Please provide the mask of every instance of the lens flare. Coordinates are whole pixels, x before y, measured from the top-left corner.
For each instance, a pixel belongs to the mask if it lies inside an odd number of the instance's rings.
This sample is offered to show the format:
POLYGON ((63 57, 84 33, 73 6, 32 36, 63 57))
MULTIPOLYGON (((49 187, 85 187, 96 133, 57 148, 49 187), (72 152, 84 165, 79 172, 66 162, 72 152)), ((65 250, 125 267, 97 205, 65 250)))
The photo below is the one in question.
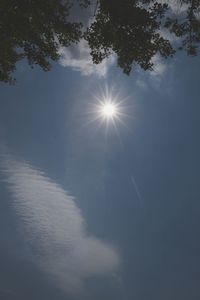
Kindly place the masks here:
POLYGON ((115 104, 111 102, 106 102, 102 104, 101 110, 102 116, 108 118, 108 119, 110 118, 114 118, 117 114, 117 108, 115 104))
POLYGON ((106 135, 107 135, 109 128, 112 133, 112 127, 118 135, 118 127, 120 124, 127 127, 126 120, 129 115, 127 113, 127 103, 129 96, 125 97, 124 98, 118 87, 110 86, 106 85, 105 88, 101 89, 101 93, 92 93, 92 100, 89 106, 88 112, 90 115, 90 119, 87 123, 87 125, 92 124, 90 123, 96 122, 98 126, 94 126, 94 129, 99 127, 104 126, 106 131, 106 135))

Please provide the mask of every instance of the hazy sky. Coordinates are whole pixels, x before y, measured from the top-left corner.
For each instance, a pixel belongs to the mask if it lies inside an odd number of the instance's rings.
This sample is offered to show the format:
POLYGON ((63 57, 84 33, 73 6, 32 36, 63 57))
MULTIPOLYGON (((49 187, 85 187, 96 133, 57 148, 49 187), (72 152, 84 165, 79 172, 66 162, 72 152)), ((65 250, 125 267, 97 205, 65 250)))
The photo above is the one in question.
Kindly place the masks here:
POLYGON ((0 298, 4 300, 45 300, 74 300, 133 300, 184 300, 200 298, 200 201, 200 163, 199 114, 200 110, 199 57, 191 59, 181 55, 168 62, 161 62, 157 58, 155 72, 146 73, 136 69, 128 78, 116 67, 115 58, 111 58, 98 67, 92 65, 86 44, 82 43, 75 49, 62 50, 63 56, 59 64, 55 64, 50 72, 45 73, 36 68, 32 71, 25 63, 20 64, 16 73, 17 83, 14 87, 1 84, 0 91, 0 268, 0 298), (121 122, 116 120, 116 128, 110 123, 94 121, 99 113, 92 111, 105 94, 106 88, 116 101, 126 100, 121 104, 121 122))

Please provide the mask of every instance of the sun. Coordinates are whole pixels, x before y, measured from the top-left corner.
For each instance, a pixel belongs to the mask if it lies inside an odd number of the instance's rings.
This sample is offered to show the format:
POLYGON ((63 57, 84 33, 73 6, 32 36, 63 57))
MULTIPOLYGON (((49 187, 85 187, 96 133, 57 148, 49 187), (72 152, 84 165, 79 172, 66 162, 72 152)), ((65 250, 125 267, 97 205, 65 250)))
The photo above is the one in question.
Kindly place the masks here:
POLYGON ((108 119, 111 119, 117 116, 117 106, 113 103, 109 101, 107 101, 101 104, 101 112, 102 116, 108 119))
POLYGON ((96 129, 103 126, 105 127, 106 137, 109 129, 112 133, 114 129, 119 136, 118 130, 118 126, 122 125, 127 128, 126 121, 128 116, 127 111, 127 102, 130 96, 124 97, 118 87, 105 85, 105 88, 101 89, 100 93, 95 93, 97 92, 91 94, 92 98, 92 103, 91 101, 88 108, 88 112, 90 120, 86 123, 91 125, 94 122, 98 123, 96 129))

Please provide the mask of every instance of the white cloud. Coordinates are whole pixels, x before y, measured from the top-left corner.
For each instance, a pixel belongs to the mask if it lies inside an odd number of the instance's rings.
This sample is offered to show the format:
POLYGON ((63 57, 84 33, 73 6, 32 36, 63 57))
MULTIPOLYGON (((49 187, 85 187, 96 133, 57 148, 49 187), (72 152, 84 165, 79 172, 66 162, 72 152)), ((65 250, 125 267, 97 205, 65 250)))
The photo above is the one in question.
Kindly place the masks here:
POLYGON ((81 40, 78 44, 73 47, 64 48, 62 47, 59 52, 61 54, 60 63, 62 66, 67 67, 71 67, 73 70, 78 71, 83 75, 85 76, 96 75, 100 77, 104 77, 106 76, 110 66, 114 63, 115 59, 113 55, 112 54, 109 58, 102 60, 104 61, 100 64, 94 64, 91 57, 90 52, 89 46, 85 40, 81 40))
POLYGON ((177 15, 179 15, 186 12, 188 8, 189 4, 185 3, 181 2, 183 1, 177 0, 167 0, 169 1, 163 0, 158 0, 158 3, 162 3, 163 4, 167 3, 172 12, 173 13, 177 15))
POLYGON ((187 3, 183 3, 182 1, 178 0, 168 0, 168 4, 170 8, 171 8, 174 13, 178 15, 186 12, 189 6, 189 4, 187 3))
POLYGON ((156 76, 160 76, 162 75, 166 72, 167 68, 167 64, 158 56, 160 55, 155 55, 152 59, 153 65, 154 63, 153 67, 153 71, 150 72, 151 75, 156 76))
POLYGON ((181 39, 181 38, 176 36, 173 32, 170 32, 167 28, 163 28, 162 26, 162 28, 158 30, 158 32, 163 38, 168 40, 170 43, 174 45, 174 44, 179 42, 181 39))
POLYGON ((116 250, 109 244, 87 234, 85 226, 85 221, 72 196, 67 193, 62 187, 47 177, 44 173, 25 162, 18 161, 9 155, 3 155, 3 162, 1 170, 8 188, 12 196, 12 204, 17 214, 23 221, 26 237, 31 240, 38 256, 33 259, 41 268, 60 288, 69 293, 74 293, 80 290, 83 285, 86 278, 93 276, 112 275, 117 271, 120 263, 119 256, 116 250))
MULTIPOLYGON (((162 59, 159 55, 155 55, 152 60, 154 64, 153 69, 152 71, 144 71, 140 69, 138 69, 137 75, 136 84, 140 91, 141 90, 146 90, 151 87, 153 87, 159 91, 163 90, 161 89, 163 88, 167 89, 169 88, 168 83, 169 82, 164 79, 168 78, 168 73, 173 71, 173 64, 171 63, 167 60, 162 59)), ((173 62, 174 64, 174 59, 173 62)))

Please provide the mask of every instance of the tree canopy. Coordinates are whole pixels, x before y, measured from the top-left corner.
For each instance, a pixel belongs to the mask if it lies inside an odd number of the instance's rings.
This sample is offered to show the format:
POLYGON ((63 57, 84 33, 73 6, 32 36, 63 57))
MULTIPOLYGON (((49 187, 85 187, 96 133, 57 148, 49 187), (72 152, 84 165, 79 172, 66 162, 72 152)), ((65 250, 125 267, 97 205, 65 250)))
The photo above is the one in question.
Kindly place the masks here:
POLYGON ((91 55, 94 63, 98 64, 105 58, 114 53, 117 58, 119 67, 128 75, 134 65, 138 65, 145 70, 151 70, 153 66, 152 58, 157 54, 165 58, 171 57, 179 50, 185 50, 188 55, 197 55, 200 41, 200 0, 101 0, 93 2, 88 0, 0 0, 0 81, 9 82, 13 81, 12 75, 18 61, 24 58, 28 60, 29 65, 32 67, 36 64, 46 71, 49 70, 51 60, 55 61, 59 59, 59 51, 60 47, 67 47, 73 43, 77 43, 81 39, 85 39, 88 43, 91 51, 91 55), (70 18, 71 8, 76 2, 84 8, 95 4, 95 14, 92 22, 85 28, 80 21, 75 22, 70 18))
POLYGON ((59 57, 59 46, 68 46, 73 42, 79 41, 81 34, 81 23, 69 22, 69 14, 71 6, 70 1, 54 0, 0 0, 0 38, 1 42, 0 47, 0 81, 12 82, 12 74, 15 69, 17 61, 26 58, 31 67, 35 64, 40 65, 45 71, 50 69, 50 60, 57 60, 59 57))
POLYGON ((142 69, 147 70, 152 69, 153 65, 152 59, 155 54, 158 54, 165 58, 171 57, 179 50, 185 50, 188 55, 196 55, 200 40, 200 0, 176 0, 172 1, 164 0, 100 0, 98 9, 95 20, 86 31, 85 37, 88 42, 91 49, 91 53, 94 63, 100 63, 106 57, 112 53, 116 54, 118 61, 118 65, 122 68, 125 73, 129 74, 134 64, 138 64, 142 69))

